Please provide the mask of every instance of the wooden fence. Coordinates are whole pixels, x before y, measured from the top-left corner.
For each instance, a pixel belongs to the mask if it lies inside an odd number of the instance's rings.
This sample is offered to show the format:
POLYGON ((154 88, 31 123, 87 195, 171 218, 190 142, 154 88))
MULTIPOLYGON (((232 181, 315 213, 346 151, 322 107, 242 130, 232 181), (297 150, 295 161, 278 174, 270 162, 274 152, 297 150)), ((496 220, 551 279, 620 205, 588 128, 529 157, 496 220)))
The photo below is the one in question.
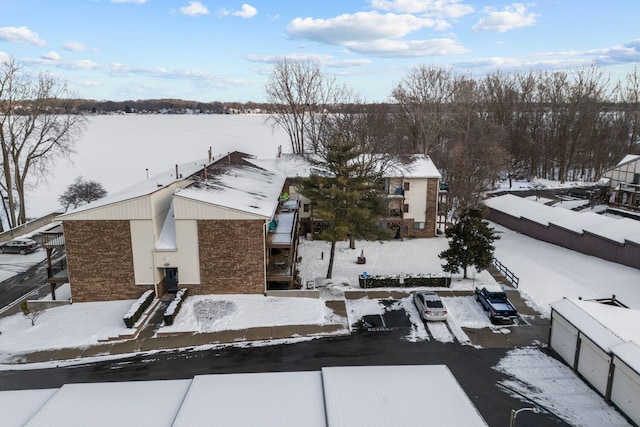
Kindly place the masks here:
POLYGON ((493 260, 493 264, 505 277, 515 288, 518 288, 519 282, 519 278, 503 264, 498 260, 495 257, 493 260))

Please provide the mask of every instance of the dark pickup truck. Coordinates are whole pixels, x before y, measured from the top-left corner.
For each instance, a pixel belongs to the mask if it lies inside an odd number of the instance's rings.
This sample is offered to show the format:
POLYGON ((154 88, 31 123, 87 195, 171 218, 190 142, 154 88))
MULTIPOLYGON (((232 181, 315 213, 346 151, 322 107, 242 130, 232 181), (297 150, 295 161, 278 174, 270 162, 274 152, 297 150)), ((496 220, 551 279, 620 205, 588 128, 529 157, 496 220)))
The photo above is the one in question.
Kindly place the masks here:
POLYGON ((488 311, 489 317, 492 323, 511 323, 518 318, 518 312, 508 299, 505 292, 498 286, 485 286, 481 288, 476 287, 475 292, 476 301, 480 302, 485 310, 488 311))

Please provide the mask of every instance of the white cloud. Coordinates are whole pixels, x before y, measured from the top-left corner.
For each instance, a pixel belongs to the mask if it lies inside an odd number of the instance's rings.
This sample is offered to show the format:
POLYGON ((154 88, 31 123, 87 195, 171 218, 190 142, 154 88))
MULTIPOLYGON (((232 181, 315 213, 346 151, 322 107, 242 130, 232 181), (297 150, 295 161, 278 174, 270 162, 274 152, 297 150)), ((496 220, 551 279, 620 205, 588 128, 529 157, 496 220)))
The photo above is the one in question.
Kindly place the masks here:
POLYGON ((82 43, 74 41, 67 41, 63 44, 63 48, 70 51, 77 52, 83 52, 91 50, 88 47, 82 43))
POLYGON ((368 42, 355 42, 344 44, 350 51, 365 54, 384 57, 408 57, 437 56, 467 53, 469 50, 460 45, 453 39, 441 38, 443 39, 419 40, 379 40, 368 42))
POLYGON ((229 15, 241 17, 247 19, 257 15, 258 11, 256 8, 248 4, 243 4, 240 10, 234 11, 229 10, 222 8, 219 9, 219 13, 221 16, 225 16, 229 15))
POLYGON ((520 3, 516 3, 505 7, 499 11, 489 7, 483 10, 487 15, 479 20, 480 21, 471 28, 476 31, 492 31, 505 32, 517 28, 535 25, 538 15, 533 13, 528 13, 525 5, 520 3))
POLYGON ((288 32, 292 37, 301 38, 337 45, 343 45, 349 42, 377 40, 388 38, 399 38, 417 30, 438 25, 438 22, 427 18, 422 18, 407 14, 400 15, 391 13, 383 14, 375 12, 360 12, 353 14, 345 14, 329 19, 295 18, 287 27, 288 32))
POLYGON ((437 16, 449 18, 458 18, 473 12, 474 8, 461 2, 460 0, 370 0, 371 7, 375 9, 415 14, 421 13, 433 16, 437 16))
POLYGON ((243 4, 240 11, 232 12, 232 15, 244 18, 250 18, 256 15, 257 15, 258 12, 256 8, 248 4, 243 4))
POLYGON ((290 53, 292 54, 276 55, 249 55, 245 57, 250 61, 261 63, 273 64, 283 59, 283 58, 293 62, 305 62, 310 61, 323 63, 334 58, 330 55, 317 54, 301 53, 290 53))
POLYGON ((180 13, 191 16, 204 15, 209 14, 208 8, 199 1, 190 1, 187 6, 179 8, 180 13))
POLYGON ((37 33, 30 30, 26 27, 0 27, 0 40, 12 42, 24 42, 29 43, 40 46, 47 44, 44 40, 40 39, 37 33))
POLYGON ((387 57, 416 57, 465 53, 469 51, 450 38, 442 38, 422 40, 408 40, 402 39, 411 33, 427 28, 438 30, 449 28, 449 24, 445 21, 406 14, 387 13, 383 14, 375 11, 346 14, 329 19, 296 18, 288 25, 287 30, 291 37, 311 40, 333 45, 344 46, 348 51, 363 54, 387 57))
POLYGON ((57 61, 61 59, 60 55, 54 51, 50 51, 40 56, 43 59, 53 61, 57 61))

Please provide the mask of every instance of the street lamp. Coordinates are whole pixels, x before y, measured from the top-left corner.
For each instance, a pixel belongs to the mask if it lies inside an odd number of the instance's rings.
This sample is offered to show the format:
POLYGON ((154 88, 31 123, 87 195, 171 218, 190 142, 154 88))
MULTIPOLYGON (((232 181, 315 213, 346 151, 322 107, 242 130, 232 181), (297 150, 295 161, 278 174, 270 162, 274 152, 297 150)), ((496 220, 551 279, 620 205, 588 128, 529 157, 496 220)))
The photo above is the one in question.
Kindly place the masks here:
POLYGON ((515 423, 517 415, 521 412, 526 411, 530 411, 534 413, 540 413, 540 408, 536 407, 527 407, 517 410, 511 410, 510 425, 510 427, 515 427, 515 423))

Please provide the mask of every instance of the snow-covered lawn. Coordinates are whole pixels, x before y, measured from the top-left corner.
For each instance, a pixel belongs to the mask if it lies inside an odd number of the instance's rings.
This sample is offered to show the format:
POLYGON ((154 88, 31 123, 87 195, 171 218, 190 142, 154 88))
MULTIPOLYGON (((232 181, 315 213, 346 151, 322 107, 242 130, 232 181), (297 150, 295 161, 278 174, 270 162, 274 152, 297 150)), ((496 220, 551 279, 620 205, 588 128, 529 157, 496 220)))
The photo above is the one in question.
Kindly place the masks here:
POLYGON ((260 295, 219 295, 217 296, 193 296, 186 299, 173 325, 162 327, 162 333, 183 332, 214 332, 228 330, 237 330, 262 326, 323 324, 334 323, 341 320, 329 309, 322 300, 310 298, 291 298, 267 297, 260 295))

